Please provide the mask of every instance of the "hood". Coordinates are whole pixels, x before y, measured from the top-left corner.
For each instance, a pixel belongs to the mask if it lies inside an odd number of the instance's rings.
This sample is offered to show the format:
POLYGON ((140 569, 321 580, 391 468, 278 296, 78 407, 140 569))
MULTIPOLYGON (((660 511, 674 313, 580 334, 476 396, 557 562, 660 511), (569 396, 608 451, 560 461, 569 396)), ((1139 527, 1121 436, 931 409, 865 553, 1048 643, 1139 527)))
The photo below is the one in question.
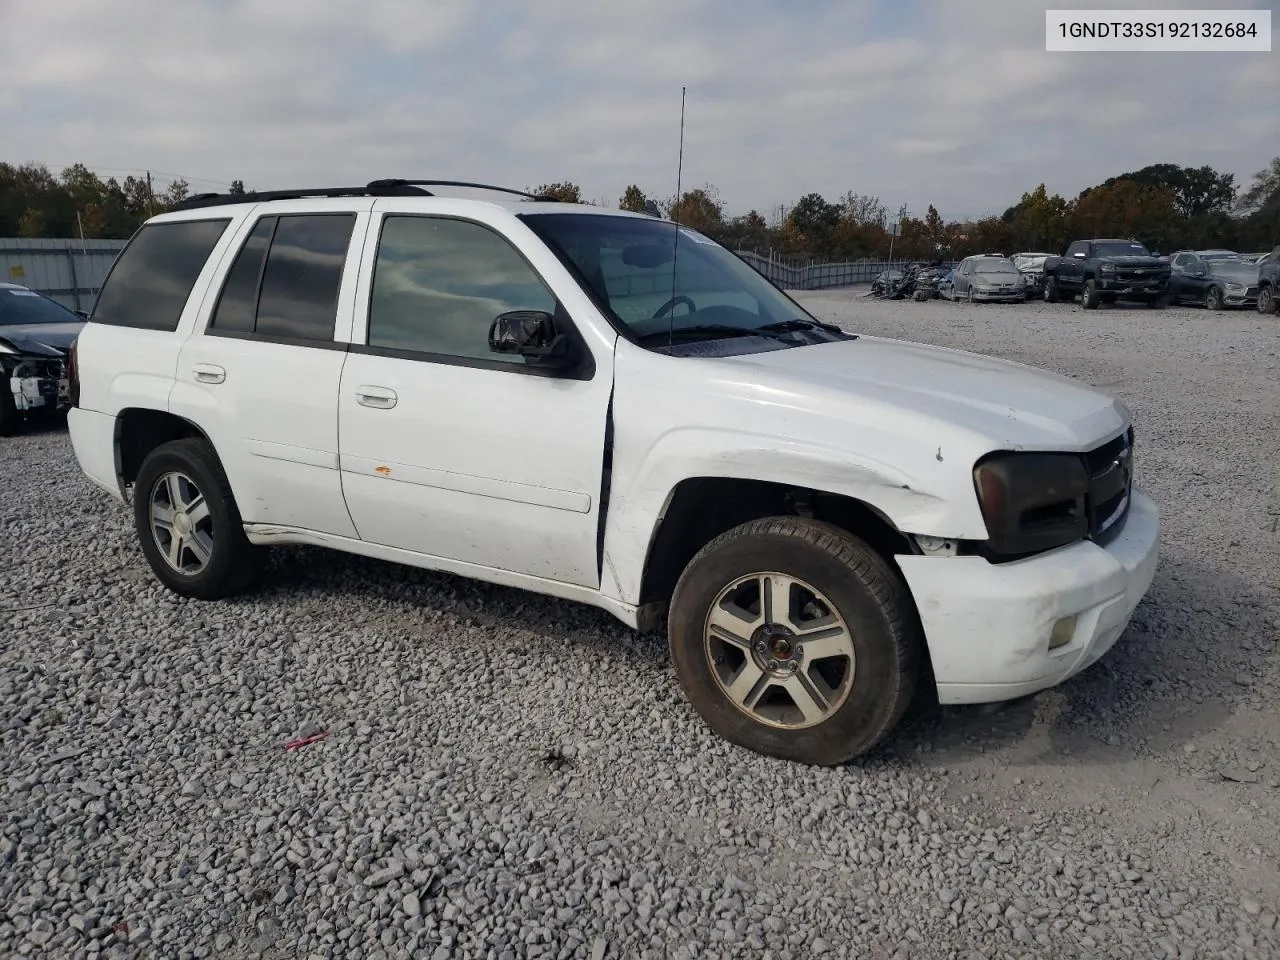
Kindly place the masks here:
POLYGON ((1095 258, 1100 262, 1112 263, 1123 266, 1160 268, 1169 266, 1168 262, 1158 257, 1152 256, 1128 255, 1106 255, 1095 258))
POLYGON ((968 433, 973 444, 991 449, 1084 451, 1119 433, 1131 420, 1130 410, 1118 399, 1077 380, 1018 363, 950 349, 862 335, 854 340, 757 353, 720 361, 754 367, 767 378, 788 381, 771 385, 797 395, 818 394, 815 402, 827 406, 845 399, 858 409, 858 419, 873 417, 876 407, 908 411, 933 420, 942 436, 956 430, 968 433))
POLYGON ((83 329, 84 323, 72 323, 48 323, 0 325, 0 340, 8 343, 21 352, 35 356, 54 357, 64 357, 68 352, 72 343, 83 329))
POLYGON ((1260 265, 1244 261, 1223 261, 1212 261, 1209 268, 1212 275, 1234 281, 1244 285, 1257 284, 1260 274, 1260 265))

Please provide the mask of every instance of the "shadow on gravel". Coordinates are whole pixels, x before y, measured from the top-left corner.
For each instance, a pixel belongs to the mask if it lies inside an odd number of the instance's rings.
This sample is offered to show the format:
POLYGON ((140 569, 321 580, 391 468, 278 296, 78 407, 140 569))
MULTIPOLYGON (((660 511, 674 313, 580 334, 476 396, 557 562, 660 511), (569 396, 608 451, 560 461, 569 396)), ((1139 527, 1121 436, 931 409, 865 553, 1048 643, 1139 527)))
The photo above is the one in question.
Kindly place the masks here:
POLYGON ((1269 702, 1267 678, 1274 678, 1277 666, 1266 596, 1261 590, 1222 565, 1163 562, 1151 588, 1119 642, 1099 662, 1059 686, 1019 700, 980 706, 940 707, 933 696, 919 696, 886 749, 899 754, 924 754, 933 763, 959 763, 993 753, 1007 754, 1019 762, 1084 762, 1121 763, 1174 749, 1221 726, 1236 710, 1269 702))

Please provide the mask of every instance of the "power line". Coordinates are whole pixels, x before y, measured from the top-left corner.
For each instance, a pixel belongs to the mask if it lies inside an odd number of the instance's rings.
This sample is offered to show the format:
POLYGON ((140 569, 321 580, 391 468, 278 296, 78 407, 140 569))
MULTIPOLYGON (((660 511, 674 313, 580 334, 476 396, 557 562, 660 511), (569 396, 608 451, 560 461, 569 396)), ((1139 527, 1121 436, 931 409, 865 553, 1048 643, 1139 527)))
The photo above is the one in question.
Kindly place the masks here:
MULTIPOLYGON (((149 172, 173 180, 181 179, 193 183, 203 183, 227 187, 231 186, 231 182, 207 178, 198 177, 177 173, 158 170, 153 168, 149 172)), ((149 171, 145 168, 113 168, 82 163, 87 169, 96 174, 100 172, 111 174, 116 173, 122 173, 145 176, 149 171)), ((76 164, 69 164, 59 165, 45 162, 44 166, 64 170, 76 164)))

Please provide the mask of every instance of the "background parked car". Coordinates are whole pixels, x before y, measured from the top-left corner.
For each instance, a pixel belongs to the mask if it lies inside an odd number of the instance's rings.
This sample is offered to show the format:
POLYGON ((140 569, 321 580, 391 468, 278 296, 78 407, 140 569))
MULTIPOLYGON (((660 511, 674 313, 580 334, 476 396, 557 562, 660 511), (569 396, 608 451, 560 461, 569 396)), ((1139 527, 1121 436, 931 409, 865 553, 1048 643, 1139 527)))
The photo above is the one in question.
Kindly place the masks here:
POLYGON ((1020 252, 1012 255, 1010 259, 1022 274, 1027 286, 1027 296, 1032 297, 1039 297, 1043 294, 1044 276, 1044 267, 1046 259, 1055 254, 1039 252, 1020 252))
POLYGON ((67 356, 73 342, 85 324, 82 316, 24 286, 11 283, 0 283, 0 436, 12 435, 28 413, 65 411, 71 404, 67 374, 67 356))
POLYGON ((1224 307, 1251 307, 1256 305, 1259 289, 1259 265, 1248 261, 1235 251, 1220 250, 1177 251, 1171 258, 1170 295, 1173 303, 1190 302, 1202 304, 1208 309, 1218 310, 1224 307))
POLYGON ((1260 314, 1277 314, 1277 306, 1276 293, 1280 286, 1280 246, 1277 246, 1259 266, 1259 291, 1257 299, 1257 309, 1260 314))
POLYGON ((1010 258, 994 255, 976 255, 963 259, 954 272, 952 299, 965 299, 970 302, 991 301, 1022 302, 1026 299, 1027 284, 1022 274, 1010 258))

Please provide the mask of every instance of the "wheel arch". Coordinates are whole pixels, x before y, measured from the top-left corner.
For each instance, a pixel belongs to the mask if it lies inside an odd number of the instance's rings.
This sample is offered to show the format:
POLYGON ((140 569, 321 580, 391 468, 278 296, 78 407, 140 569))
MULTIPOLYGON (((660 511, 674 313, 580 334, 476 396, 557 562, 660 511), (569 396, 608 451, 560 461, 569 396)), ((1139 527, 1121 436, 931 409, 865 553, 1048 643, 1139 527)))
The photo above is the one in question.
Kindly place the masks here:
POLYGON ((192 438, 201 439, 213 446, 209 436, 198 424, 184 417, 165 411, 141 407, 131 407, 120 410, 116 416, 114 428, 114 445, 116 475, 122 495, 135 480, 143 462, 154 449, 173 440, 192 438))

